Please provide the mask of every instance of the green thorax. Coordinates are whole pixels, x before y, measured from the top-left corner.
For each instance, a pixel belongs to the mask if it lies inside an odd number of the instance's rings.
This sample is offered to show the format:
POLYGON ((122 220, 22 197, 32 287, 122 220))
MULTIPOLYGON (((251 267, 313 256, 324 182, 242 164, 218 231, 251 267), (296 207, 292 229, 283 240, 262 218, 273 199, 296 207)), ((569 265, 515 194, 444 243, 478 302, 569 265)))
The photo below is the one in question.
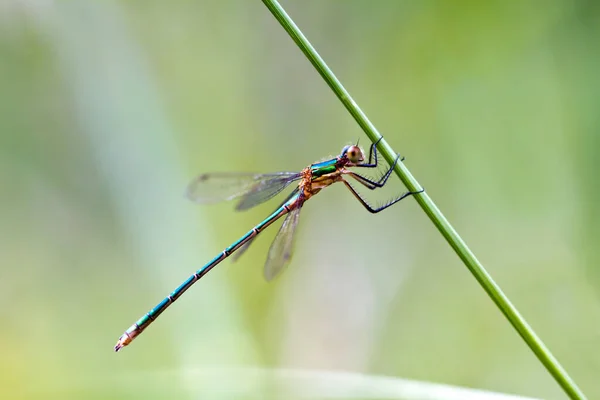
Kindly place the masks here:
POLYGON ((336 172, 337 168, 336 166, 337 158, 317 163, 311 165, 312 175, 313 175, 313 179, 325 175, 336 172))

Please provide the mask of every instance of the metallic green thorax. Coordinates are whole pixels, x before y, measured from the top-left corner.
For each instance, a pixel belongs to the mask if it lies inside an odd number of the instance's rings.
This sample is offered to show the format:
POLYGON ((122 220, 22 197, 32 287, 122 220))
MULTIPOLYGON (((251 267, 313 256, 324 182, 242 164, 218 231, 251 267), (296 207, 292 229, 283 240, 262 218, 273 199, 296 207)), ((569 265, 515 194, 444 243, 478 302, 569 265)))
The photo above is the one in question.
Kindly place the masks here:
POLYGON ((331 173, 336 172, 337 169, 336 164, 338 160, 336 158, 329 160, 318 163, 312 164, 311 167, 313 177, 320 177, 331 173))

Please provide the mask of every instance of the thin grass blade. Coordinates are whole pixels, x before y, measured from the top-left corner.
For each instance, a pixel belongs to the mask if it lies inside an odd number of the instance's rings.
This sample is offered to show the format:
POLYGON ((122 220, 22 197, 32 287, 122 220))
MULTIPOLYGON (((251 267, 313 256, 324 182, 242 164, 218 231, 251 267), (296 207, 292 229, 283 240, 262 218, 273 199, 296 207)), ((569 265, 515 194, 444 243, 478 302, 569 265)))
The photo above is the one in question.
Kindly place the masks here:
MULTIPOLYGON (((587 399, 582 391, 526 321, 493 279, 426 192, 424 192, 414 197, 419 204, 483 288, 553 377, 571 399, 578 400, 587 399)), ((377 146, 388 163, 392 163, 396 154, 366 115, 294 22, 276 0, 262 0, 267 7, 298 46, 373 143, 379 142, 377 146)), ((410 191, 419 191, 423 188, 404 164, 400 161, 394 168, 397 175, 410 191)))

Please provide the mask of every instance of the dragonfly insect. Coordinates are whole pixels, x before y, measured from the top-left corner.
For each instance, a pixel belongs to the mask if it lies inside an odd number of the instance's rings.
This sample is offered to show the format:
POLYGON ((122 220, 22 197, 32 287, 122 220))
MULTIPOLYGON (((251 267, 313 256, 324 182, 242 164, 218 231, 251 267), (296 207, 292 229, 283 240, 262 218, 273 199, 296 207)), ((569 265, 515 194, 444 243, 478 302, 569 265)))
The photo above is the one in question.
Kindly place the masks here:
POLYGON ((372 144, 369 151, 369 160, 365 162, 364 151, 357 145, 346 145, 339 156, 328 160, 312 164, 299 172, 283 172, 267 174, 221 173, 202 174, 191 182, 187 191, 187 197, 198 203, 212 203, 224 200, 238 199, 237 210, 249 209, 274 197, 294 182, 298 182, 296 187, 273 213, 199 269, 157 305, 126 330, 113 348, 116 352, 128 345, 148 327, 151 323, 196 282, 221 262, 236 252, 236 257, 242 254, 260 233, 283 216, 287 215, 269 250, 264 268, 264 275, 267 280, 273 279, 289 262, 291 258, 294 236, 301 209, 305 202, 325 188, 337 182, 342 182, 366 209, 372 213, 377 213, 397 203, 408 196, 420 193, 424 190, 414 192, 408 191, 378 207, 372 207, 349 182, 349 177, 371 190, 383 187, 400 159, 399 154, 393 163, 379 179, 375 180, 351 170, 348 168, 378 168, 377 143, 372 144))

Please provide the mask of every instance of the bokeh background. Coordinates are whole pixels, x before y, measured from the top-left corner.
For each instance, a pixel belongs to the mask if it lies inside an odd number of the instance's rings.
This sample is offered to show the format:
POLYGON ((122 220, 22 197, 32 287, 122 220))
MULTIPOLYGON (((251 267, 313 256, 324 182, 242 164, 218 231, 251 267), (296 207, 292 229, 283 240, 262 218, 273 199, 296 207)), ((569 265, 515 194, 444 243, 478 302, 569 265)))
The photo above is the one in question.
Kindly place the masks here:
MULTIPOLYGON (((232 394, 239 380, 226 377, 229 368, 262 368, 352 372, 426 381, 552 399, 564 399, 565 395, 482 290, 412 198, 377 216, 369 215, 342 186, 328 189, 305 205, 292 264, 280 278, 268 285, 261 276, 265 255, 277 228, 270 228, 239 261, 220 264, 128 348, 116 355, 111 348, 126 328, 198 268, 271 212, 277 201, 243 213, 233 212, 233 204, 196 206, 182 196, 187 182, 200 172, 296 170, 339 151, 343 145, 367 138, 260 1, 106 2, 1 1, 0 6, 0 357, 0 396, 4 399, 294 398, 295 393, 268 380, 232 394), (200 372, 223 370, 216 382, 200 372)), ((543 340, 590 398, 600 398, 600 210, 600 157, 600 9, 595 2, 558 0, 549 2, 333 1, 281 2, 395 150, 403 154, 410 169, 543 340)), ((392 182, 375 202, 405 190, 395 176, 392 182)))

